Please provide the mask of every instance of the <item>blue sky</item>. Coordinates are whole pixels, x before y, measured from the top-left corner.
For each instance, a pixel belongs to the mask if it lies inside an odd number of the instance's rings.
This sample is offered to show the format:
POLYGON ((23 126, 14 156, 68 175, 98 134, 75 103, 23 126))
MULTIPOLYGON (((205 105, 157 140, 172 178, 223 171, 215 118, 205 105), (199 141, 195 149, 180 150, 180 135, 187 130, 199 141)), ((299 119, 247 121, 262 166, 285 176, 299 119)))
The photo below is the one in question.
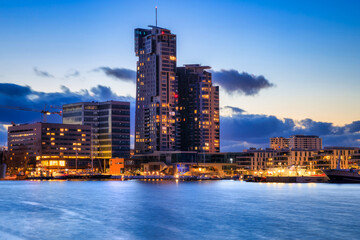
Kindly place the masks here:
MULTIPOLYGON (((249 96, 240 92, 231 93, 221 90, 221 107, 230 106, 240 108, 249 116, 273 116, 283 121, 290 118, 297 122, 307 119, 317 122, 328 123, 335 127, 343 127, 360 119, 359 103, 360 75, 360 3, 356 1, 293 1, 227 0, 187 1, 163 0, 153 1, 147 0, 137 1, 105 0, 0 0, 0 83, 10 83, 23 86, 30 86, 33 91, 48 93, 62 92, 61 86, 65 86, 73 92, 91 89, 99 85, 110 87, 115 96, 135 96, 135 86, 132 82, 116 80, 99 71, 93 71, 101 67, 135 69, 136 61, 134 54, 133 28, 154 24, 154 5, 159 7, 159 25, 171 29, 178 37, 178 65, 189 63, 198 63, 211 66, 214 71, 227 70, 234 70, 264 77, 275 86, 260 90, 257 94, 249 96), (48 73, 51 77, 45 77, 35 73, 34 69, 48 73)), ((244 140, 224 139, 224 141, 237 141, 236 145, 246 145, 244 140)))

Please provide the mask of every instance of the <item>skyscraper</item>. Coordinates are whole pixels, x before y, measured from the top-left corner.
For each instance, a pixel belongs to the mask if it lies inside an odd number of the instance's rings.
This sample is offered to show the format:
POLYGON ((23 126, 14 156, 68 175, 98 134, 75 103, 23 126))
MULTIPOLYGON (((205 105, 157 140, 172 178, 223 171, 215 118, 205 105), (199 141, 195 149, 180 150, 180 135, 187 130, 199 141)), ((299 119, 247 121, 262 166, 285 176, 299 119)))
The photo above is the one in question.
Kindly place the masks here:
POLYGON ((150 153, 154 151, 173 151, 179 148, 176 138, 177 128, 177 107, 178 99, 176 76, 176 35, 172 34, 170 30, 149 25, 150 29, 135 29, 135 53, 138 58, 137 65, 136 98, 135 137, 135 153, 150 153))
POLYGON ((177 76, 179 95, 179 99, 180 127, 181 131, 180 136, 180 145, 182 151, 215 152, 220 152, 220 134, 219 111, 219 86, 212 86, 212 76, 210 72, 205 71, 211 67, 196 64, 195 64, 177 68, 177 76))

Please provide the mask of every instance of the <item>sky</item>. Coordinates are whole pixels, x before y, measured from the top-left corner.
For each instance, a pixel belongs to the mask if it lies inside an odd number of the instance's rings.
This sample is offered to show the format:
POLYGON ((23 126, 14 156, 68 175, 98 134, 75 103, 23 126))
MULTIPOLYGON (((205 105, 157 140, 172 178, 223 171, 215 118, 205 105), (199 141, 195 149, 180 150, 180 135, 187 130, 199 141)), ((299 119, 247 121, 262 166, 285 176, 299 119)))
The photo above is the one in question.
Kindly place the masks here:
MULTIPOLYGON (((0 0, 0 105, 22 106, 42 109, 46 105, 60 105, 72 101, 133 100, 135 89, 133 78, 136 62, 134 51, 134 28, 155 24, 154 7, 158 5, 158 25, 172 30, 177 36, 177 55, 178 65, 197 63, 212 67, 214 84, 220 85, 221 125, 221 151, 238 151, 250 147, 267 147, 269 137, 296 134, 317 134, 324 138, 324 145, 360 146, 360 78, 360 3, 356 1, 340 1, 304 0, 300 1, 272 0, 181 0, 141 0, 137 1, 105 0, 0 0)), ((0 145, 6 144, 6 126, 12 121, 20 123, 40 120, 39 114, 0 109, 0 145)))

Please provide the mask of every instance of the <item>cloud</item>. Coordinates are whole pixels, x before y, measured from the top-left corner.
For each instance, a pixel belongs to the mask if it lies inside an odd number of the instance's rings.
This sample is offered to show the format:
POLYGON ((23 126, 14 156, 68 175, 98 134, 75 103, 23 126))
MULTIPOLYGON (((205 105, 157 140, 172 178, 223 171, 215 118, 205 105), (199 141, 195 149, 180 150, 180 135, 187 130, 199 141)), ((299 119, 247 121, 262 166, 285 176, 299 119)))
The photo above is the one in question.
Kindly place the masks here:
MULTIPOLYGON (((40 110, 47 106, 53 105, 57 106, 61 106, 64 104, 87 101, 103 101, 114 100, 134 102, 134 98, 127 96, 120 96, 113 92, 110 87, 99 85, 88 90, 85 89, 75 92, 64 86, 61 86, 61 92, 47 92, 35 91, 28 86, 24 86, 8 83, 0 83, 0 101, 1 105, 13 106, 40 110)), ((41 116, 40 113, 34 112, 23 111, 0 108, 0 123, 6 123, 8 124, 12 122, 19 123, 33 122, 41 120, 41 116)))
POLYGON ((296 120, 288 118, 282 119, 275 116, 258 114, 248 114, 241 109, 228 106, 221 109, 221 117, 220 121, 221 127, 221 151, 241 151, 249 147, 260 147, 264 148, 269 147, 269 138, 279 136, 288 137, 296 134, 313 135, 317 135, 323 138, 323 146, 348 146, 350 147, 359 146, 360 132, 360 121, 355 121, 344 126, 336 126, 332 123, 315 121, 311 119, 296 120), (231 110, 229 115, 229 109, 231 110))
POLYGON ((234 115, 245 112, 245 110, 235 107, 230 106, 226 106, 220 109, 221 111, 221 115, 227 117, 232 117, 234 115))
POLYGON ((112 92, 111 88, 109 87, 99 85, 96 87, 91 88, 91 92, 95 95, 100 99, 109 99, 107 100, 115 99, 119 98, 116 94, 112 92))
POLYGON ((66 73, 64 77, 67 78, 76 77, 80 76, 80 72, 74 69, 69 70, 67 73, 66 73))
POLYGON ((135 71, 129 69, 123 68, 115 68, 105 67, 101 67, 94 70, 95 71, 100 71, 104 72, 107 76, 114 78, 118 80, 122 80, 122 81, 135 83, 136 73, 135 71))
POLYGON ((54 76, 48 72, 39 70, 35 67, 33 69, 36 75, 41 77, 54 78, 54 76))
POLYGON ((221 70, 219 71, 213 71, 212 74, 214 83, 220 85, 226 92, 230 94, 234 94, 238 93, 247 95, 248 96, 257 95, 260 90, 276 86, 268 81, 263 75, 257 76, 244 72, 240 73, 236 70, 221 70))
MULTIPOLYGON (((8 83, 0 83, 0 102, 2 106, 10 106, 34 109, 37 110, 42 110, 45 106, 61 106, 65 104, 80 102, 103 101, 115 100, 120 101, 128 101, 131 105, 131 118, 134 122, 135 104, 135 99, 130 96, 120 96, 113 92, 110 87, 98 85, 88 90, 84 89, 79 91, 72 91, 65 86, 61 86, 61 91, 57 92, 49 92, 34 91, 31 87, 8 83)), ((3 145, 7 140, 7 130, 2 126, 13 122, 17 124, 26 123, 38 122, 42 120, 42 117, 40 113, 36 112, 8 109, 0 107, 0 145, 3 145)), ((57 115, 50 115, 48 118, 48 122, 61 122, 61 117, 57 115)), ((131 132, 134 133, 134 123, 131 126, 131 132)), ((54 109, 52 110, 56 111, 58 110, 54 109)))

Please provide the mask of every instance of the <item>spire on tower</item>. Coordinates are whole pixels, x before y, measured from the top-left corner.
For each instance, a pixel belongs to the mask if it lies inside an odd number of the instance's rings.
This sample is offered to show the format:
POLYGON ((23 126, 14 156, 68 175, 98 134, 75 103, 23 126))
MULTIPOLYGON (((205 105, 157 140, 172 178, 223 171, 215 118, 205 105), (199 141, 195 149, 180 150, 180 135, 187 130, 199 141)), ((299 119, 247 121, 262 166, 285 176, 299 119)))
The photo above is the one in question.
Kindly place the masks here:
POLYGON ((156 25, 155 25, 157 28, 157 6, 155 6, 155 15, 156 25))

